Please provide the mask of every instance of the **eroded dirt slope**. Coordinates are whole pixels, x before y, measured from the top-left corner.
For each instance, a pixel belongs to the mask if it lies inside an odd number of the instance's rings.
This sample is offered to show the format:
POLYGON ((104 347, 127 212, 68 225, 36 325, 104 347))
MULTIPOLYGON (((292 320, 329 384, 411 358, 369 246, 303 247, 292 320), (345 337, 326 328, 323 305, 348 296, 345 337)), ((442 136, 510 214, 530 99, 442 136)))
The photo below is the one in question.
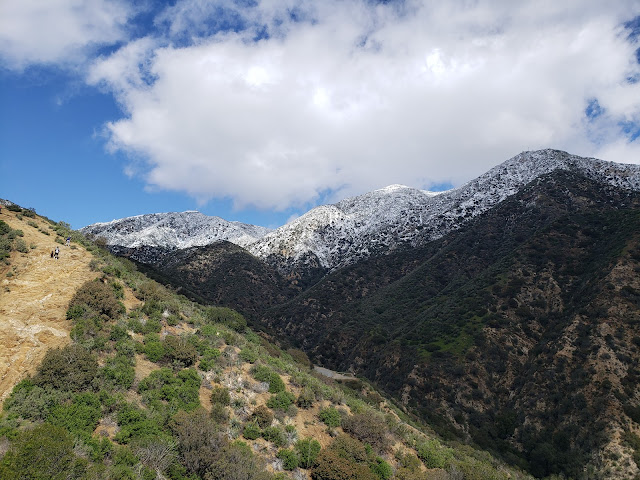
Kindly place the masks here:
POLYGON ((3 208, 0 218, 14 228, 24 231, 23 239, 28 247, 35 245, 27 254, 12 252, 9 266, 2 264, 0 273, 0 405, 10 393, 14 385, 35 369, 48 349, 68 344, 71 322, 64 319, 69 301, 80 285, 99 274, 90 270, 89 265, 92 255, 79 245, 63 246, 55 242, 56 234, 49 227, 49 223, 37 217, 18 219, 15 213, 3 208), (59 260, 52 259, 49 254, 56 246, 61 247, 59 260), (32 227, 26 222, 36 222, 39 228, 32 227), (43 234, 40 230, 49 231, 50 235, 43 234))

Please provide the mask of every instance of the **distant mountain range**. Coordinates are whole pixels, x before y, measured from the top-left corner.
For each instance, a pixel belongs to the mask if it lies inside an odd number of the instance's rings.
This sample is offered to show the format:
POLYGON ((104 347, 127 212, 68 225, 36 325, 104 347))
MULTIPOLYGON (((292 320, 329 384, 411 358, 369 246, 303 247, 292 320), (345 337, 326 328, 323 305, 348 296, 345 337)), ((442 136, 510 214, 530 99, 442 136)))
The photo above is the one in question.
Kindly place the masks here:
POLYGON ((640 189, 640 166, 620 164, 575 156, 558 150, 543 150, 522 153, 495 167, 479 177, 455 189, 436 193, 398 185, 393 185, 333 204, 316 207, 300 217, 275 230, 207 216, 195 211, 176 213, 155 213, 90 225, 82 229, 83 233, 103 237, 108 245, 128 248, 155 247, 171 250, 207 245, 222 241, 228 241, 246 249, 255 256, 269 262, 283 272, 290 272, 298 268, 310 265, 330 270, 354 263, 368 256, 387 253, 403 245, 415 246, 439 238, 501 202, 541 175, 558 170, 578 172, 595 181, 622 188, 636 190, 640 189))
POLYGON ((104 237, 112 250, 140 262, 139 266, 190 297, 242 310, 256 328, 288 345, 303 349, 319 365, 364 376, 400 401, 408 413, 422 416, 441 434, 476 443, 539 477, 561 474, 571 478, 635 478, 640 471, 640 167, 578 157, 554 150, 521 153, 461 187, 437 194, 396 185, 315 209, 274 231, 251 230, 256 240, 233 241, 242 235, 225 224, 213 234, 206 221, 192 212, 137 217, 86 227, 85 232, 104 237), (187 219, 200 218, 197 227, 187 219))

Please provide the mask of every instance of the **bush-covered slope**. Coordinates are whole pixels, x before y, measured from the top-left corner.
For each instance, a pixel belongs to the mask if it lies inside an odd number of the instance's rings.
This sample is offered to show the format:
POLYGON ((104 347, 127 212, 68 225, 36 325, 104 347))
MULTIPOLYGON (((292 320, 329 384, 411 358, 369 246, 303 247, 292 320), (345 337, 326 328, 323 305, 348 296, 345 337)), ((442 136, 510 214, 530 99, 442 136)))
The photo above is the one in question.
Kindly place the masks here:
POLYGON ((638 194, 599 184, 573 173, 556 172, 539 179, 468 226, 424 247, 368 260, 336 272, 296 298, 267 312, 261 321, 280 335, 292 338, 317 361, 337 369, 349 369, 365 376, 445 431, 463 438, 467 436, 540 476, 558 473, 587 478, 593 469, 601 475, 623 477, 637 472, 634 440, 640 426, 633 414, 638 405, 637 370, 640 366, 639 334, 640 208, 638 194))
POLYGON ((4 405, 0 420, 0 479, 107 479, 238 480, 287 478, 320 480, 377 479, 528 478, 483 453, 461 445, 447 445, 427 430, 401 421, 397 410, 364 382, 354 381, 349 388, 313 373, 304 354, 297 350, 283 351, 246 328, 244 317, 230 308, 197 304, 143 276, 126 260, 114 258, 102 249, 90 247, 96 256, 89 264, 96 277, 83 283, 70 300, 64 320, 71 328, 69 345, 49 350, 33 375, 18 383, 4 405))

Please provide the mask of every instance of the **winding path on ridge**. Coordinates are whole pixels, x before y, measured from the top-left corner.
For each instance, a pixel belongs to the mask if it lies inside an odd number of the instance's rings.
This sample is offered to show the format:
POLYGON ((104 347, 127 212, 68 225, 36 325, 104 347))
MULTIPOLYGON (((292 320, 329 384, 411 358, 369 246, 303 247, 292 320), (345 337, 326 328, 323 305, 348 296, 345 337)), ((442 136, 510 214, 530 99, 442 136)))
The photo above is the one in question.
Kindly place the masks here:
POLYGON ((23 230, 26 246, 36 245, 26 253, 12 252, 9 266, 0 265, 0 406, 10 393, 14 385, 36 369, 48 349, 63 346, 70 342, 69 334, 72 323, 66 319, 66 312, 69 302, 77 289, 86 281, 97 277, 98 273, 90 270, 89 263, 93 256, 80 245, 72 248, 55 243, 56 233, 49 228, 49 223, 38 217, 18 219, 15 213, 3 208, 0 218, 13 228, 23 230), (59 260, 50 258, 50 252, 57 246, 61 247, 59 260), (26 222, 36 222, 41 229, 51 233, 46 235, 26 222))

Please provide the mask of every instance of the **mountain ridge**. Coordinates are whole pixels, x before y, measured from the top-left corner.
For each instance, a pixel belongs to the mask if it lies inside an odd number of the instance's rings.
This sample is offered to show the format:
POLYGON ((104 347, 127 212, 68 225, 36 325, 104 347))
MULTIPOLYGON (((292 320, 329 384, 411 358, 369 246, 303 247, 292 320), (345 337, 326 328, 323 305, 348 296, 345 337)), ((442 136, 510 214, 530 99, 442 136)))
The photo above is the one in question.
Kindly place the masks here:
POLYGON ((142 215, 89 226, 82 229, 83 233, 104 237, 110 246, 133 248, 143 246, 156 246, 168 249, 178 249, 209 244, 224 240, 237 244, 285 273, 307 268, 321 268, 331 271, 372 255, 385 254, 403 245, 417 246, 438 238, 497 205, 539 176, 559 169, 579 172, 598 182, 632 190, 640 190, 640 166, 580 157, 556 150, 547 149, 533 152, 524 152, 494 167, 484 174, 457 188, 442 192, 430 192, 400 185, 392 185, 332 204, 315 207, 300 217, 274 230, 233 222, 192 212, 142 215))

